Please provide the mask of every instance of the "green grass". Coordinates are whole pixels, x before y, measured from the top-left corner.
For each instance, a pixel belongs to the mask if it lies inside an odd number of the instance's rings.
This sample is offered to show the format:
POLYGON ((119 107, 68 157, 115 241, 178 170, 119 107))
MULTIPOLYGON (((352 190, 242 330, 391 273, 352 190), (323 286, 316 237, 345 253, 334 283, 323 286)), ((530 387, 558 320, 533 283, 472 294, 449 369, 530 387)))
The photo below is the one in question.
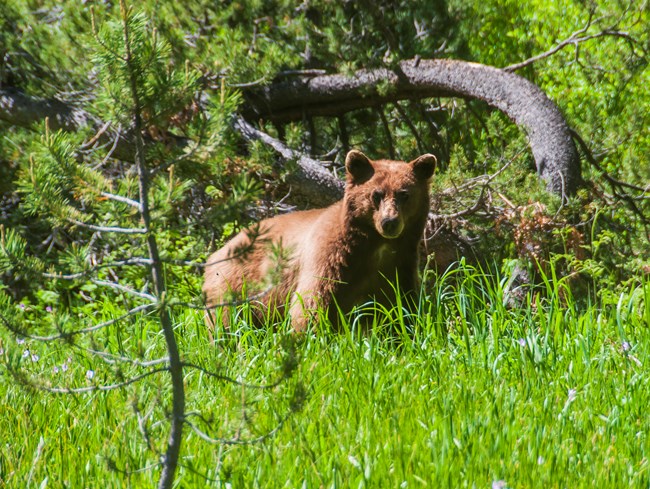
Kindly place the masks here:
MULTIPOLYGON (((392 335, 381 327, 365 336, 355 332, 308 334, 295 341, 299 364, 292 378, 271 389, 252 389, 214 380, 197 370, 187 371, 188 412, 203 411, 212 436, 244 439, 259 436, 276 427, 290 411, 296 389, 303 388, 306 394, 301 410, 292 414, 273 437, 251 445, 209 444, 187 429, 177 487, 204 487, 206 475, 214 487, 254 487, 495 487, 503 480, 509 488, 554 487, 650 487, 650 417, 646 414, 650 401, 650 282, 641 282, 623 292, 575 300, 566 286, 549 280, 544 290, 528 292, 524 305, 509 308, 503 280, 463 267, 438 280, 422 304, 411 334, 405 326, 392 335)), ((0 487, 153 487, 159 475, 158 467, 125 475, 121 470, 133 471, 158 461, 139 429, 135 404, 142 415, 150 414, 147 427, 153 448, 162 451, 167 437, 169 396, 168 377, 161 373, 124 390, 78 395, 56 395, 21 387, 4 368, 0 375, 0 487)), ((237 332, 220 332, 212 345, 199 312, 178 310, 174 319, 185 359, 250 383, 269 383, 281 376, 287 334, 248 328, 243 324, 237 332)), ((116 367, 63 344, 43 346, 31 341, 20 344, 5 331, 1 332, 5 361, 30 373, 52 381, 78 386, 116 380, 116 367), (40 355, 36 362, 22 355, 25 348, 40 355), (52 372, 69 359, 67 371, 52 372), (92 380, 85 378, 88 370, 96 372, 92 380)), ((163 341, 152 318, 143 318, 122 326, 118 336, 114 330, 97 334, 95 346, 114 352, 142 352, 150 359, 164 355, 163 341)), ((137 366, 122 367, 125 376, 139 371, 137 366)), ((199 416, 188 419, 205 427, 199 416)), ((108 316, 117 313, 106 306, 108 316)))

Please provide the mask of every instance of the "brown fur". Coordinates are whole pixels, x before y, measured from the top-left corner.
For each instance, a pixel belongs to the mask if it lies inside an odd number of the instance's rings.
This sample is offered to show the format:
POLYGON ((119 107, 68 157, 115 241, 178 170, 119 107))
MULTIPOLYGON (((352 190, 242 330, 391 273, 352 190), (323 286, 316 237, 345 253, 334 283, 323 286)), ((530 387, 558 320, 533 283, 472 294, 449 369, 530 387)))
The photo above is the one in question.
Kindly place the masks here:
POLYGON ((241 232, 208 259, 205 270, 204 290, 209 307, 248 295, 261 306, 261 311, 282 314, 287 305, 295 331, 304 331, 311 312, 320 307, 327 311, 329 320, 336 324, 338 317, 337 307, 346 314, 355 306, 373 300, 390 307, 396 301, 391 284, 398 280, 401 291, 407 295, 416 291, 418 283, 417 274, 418 251, 429 209, 428 182, 435 167, 435 156, 424 155, 409 163, 386 160, 371 161, 360 152, 353 150, 348 153, 346 160, 346 187, 343 199, 327 208, 296 212, 264 220, 257 227, 241 232))

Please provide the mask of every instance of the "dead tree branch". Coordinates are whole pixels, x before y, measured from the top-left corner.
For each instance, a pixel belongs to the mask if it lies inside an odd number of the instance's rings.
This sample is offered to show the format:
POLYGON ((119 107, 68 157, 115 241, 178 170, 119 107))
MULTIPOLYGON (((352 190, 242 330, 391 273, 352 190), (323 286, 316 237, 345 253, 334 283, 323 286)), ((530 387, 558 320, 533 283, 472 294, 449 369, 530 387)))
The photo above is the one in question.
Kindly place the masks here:
POLYGON ((635 52, 635 46, 639 46, 645 55, 645 51, 641 45, 627 32, 621 30, 617 27, 621 19, 612 25, 593 34, 587 34, 588 30, 595 24, 600 22, 602 18, 594 20, 592 14, 587 21, 584 27, 574 32, 568 37, 560 42, 552 48, 544 52, 523 61, 503 68, 504 71, 513 72, 531 65, 540 60, 550 57, 568 46, 573 46, 576 51, 575 58, 578 59, 578 53, 579 45, 591 40, 604 37, 613 37, 622 39, 628 42, 633 52, 635 52))
POLYGON ((315 207, 328 205, 343 197, 343 184, 336 176, 324 169, 320 162, 289 148, 280 141, 257 129, 241 117, 236 117, 233 122, 233 126, 242 136, 246 141, 260 141, 274 149, 284 161, 296 162, 297 170, 286 178, 291 188, 293 202, 307 200, 311 206, 315 207))
POLYGON ((573 194, 581 182, 579 157, 569 131, 569 127, 559 109, 537 86, 518 75, 485 65, 455 60, 404 60, 394 69, 361 70, 350 76, 337 74, 293 79, 244 92, 246 103, 242 115, 249 120, 263 118, 275 122, 300 121, 306 116, 336 116, 357 109, 372 107, 407 99, 419 99, 442 96, 481 100, 501 111, 526 131, 539 175, 546 183, 549 190, 565 198, 573 194))

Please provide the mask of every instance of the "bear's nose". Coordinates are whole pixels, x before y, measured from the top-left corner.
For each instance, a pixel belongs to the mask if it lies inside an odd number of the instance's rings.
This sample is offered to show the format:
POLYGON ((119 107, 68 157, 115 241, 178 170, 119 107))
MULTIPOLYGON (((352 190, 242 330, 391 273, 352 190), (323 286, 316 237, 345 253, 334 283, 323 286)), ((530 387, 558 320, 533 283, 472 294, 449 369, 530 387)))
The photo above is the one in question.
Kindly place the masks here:
POLYGON ((381 223, 382 229, 385 235, 393 236, 397 233, 399 224, 399 219, 395 217, 386 218, 382 219, 381 223))

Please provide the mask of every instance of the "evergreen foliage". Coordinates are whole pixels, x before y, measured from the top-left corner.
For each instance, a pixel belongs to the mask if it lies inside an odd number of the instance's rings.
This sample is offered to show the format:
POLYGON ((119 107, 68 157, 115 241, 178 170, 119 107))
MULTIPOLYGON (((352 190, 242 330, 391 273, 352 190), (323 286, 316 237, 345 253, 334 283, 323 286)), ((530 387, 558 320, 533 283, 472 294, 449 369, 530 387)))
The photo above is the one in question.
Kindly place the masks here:
POLYGON ((172 393, 164 360, 168 355, 158 313, 168 311, 183 362, 208 368, 185 369, 187 422, 177 484, 188 487, 210 481, 237 486, 300 485, 411 486, 426 482, 447 487, 501 487, 584 486, 595 479, 608 486, 648 486, 647 365, 650 324, 650 211, 649 12, 646 3, 494 0, 398 2, 264 1, 141 1, 123 18, 118 2, 6 0, 0 9, 0 87, 80 106, 133 141, 142 136, 150 226, 143 225, 142 180, 135 163, 114 158, 112 143, 100 145, 95 131, 55 132, 47 122, 27 130, 0 121, 0 316, 0 402, 4 429, 0 442, 0 486, 153 485, 167 446, 172 393), (364 311, 401 327, 397 338, 378 329, 366 337, 354 330, 334 336, 322 322, 296 345, 285 337, 286 323, 274 331, 253 330, 246 323, 246 306, 232 320, 233 330, 206 331, 201 308, 199 265, 207 254, 243 226, 286 207, 286 176, 294 166, 278 167, 276 155, 261 143, 244 144, 230 124, 250 88, 293 77, 296 72, 331 73, 386 66, 417 56, 460 58, 504 68, 545 52, 567 40, 565 47, 517 70, 556 101, 582 140, 584 188, 566 205, 547 193, 534 175, 524 133, 480 102, 446 99, 415 100, 277 127, 259 121, 264 129, 298 150, 325 158, 339 172, 346 147, 357 147, 374 158, 435 152, 441 164, 433 188, 438 214, 468 242, 478 243, 483 268, 460 263, 453 271, 426 276, 420 313, 413 330, 401 311, 364 311), (107 393, 66 397, 25 389, 92 389, 142 376, 143 382, 107 393), (521 291, 508 281, 517 257, 537 273, 537 286, 521 291), (166 291, 158 295, 151 273, 150 238, 155 237, 166 291), (462 214, 480 200, 487 202, 478 213, 462 214), (252 447, 231 446, 260 438, 266 442, 252 447), (213 382, 213 373, 238 383, 213 382), (125 44, 124 20, 132 40, 125 44))

